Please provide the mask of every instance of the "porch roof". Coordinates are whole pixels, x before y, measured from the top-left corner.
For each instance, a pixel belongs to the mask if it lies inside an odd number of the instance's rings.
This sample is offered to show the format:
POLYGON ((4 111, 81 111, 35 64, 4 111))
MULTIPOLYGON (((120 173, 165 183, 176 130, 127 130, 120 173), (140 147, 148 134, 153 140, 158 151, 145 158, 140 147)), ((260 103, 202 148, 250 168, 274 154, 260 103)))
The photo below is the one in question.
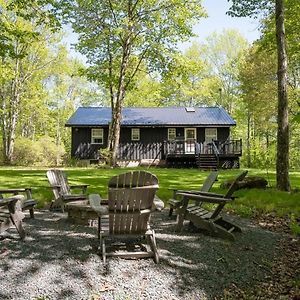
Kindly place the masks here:
MULTIPOLYGON (((221 107, 196 107, 193 109, 187 109, 184 107, 173 107, 129 108, 127 107, 122 109, 122 119, 121 124, 124 126, 233 126, 237 124, 230 115, 221 107)), ((65 126, 107 126, 111 121, 111 108, 105 107, 79 107, 75 113, 70 117, 65 126)))

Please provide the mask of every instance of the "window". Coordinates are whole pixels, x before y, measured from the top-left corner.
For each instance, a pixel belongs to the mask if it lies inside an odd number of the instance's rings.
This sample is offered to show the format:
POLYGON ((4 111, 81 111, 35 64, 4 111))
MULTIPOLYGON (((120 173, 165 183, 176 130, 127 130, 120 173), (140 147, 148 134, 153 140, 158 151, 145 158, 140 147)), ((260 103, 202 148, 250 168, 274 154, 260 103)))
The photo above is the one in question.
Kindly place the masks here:
POLYGON ((217 140, 217 128, 206 128, 205 131, 205 141, 208 142, 212 142, 212 140, 217 140))
POLYGON ((139 141, 140 139, 140 129, 138 128, 132 128, 131 131, 131 140, 134 141, 139 141))
POLYGON ((96 144, 103 144, 103 129, 101 128, 92 128, 91 133, 91 143, 96 144))
POLYGON ((176 128, 168 128, 168 139, 169 141, 177 139, 176 138, 176 128))

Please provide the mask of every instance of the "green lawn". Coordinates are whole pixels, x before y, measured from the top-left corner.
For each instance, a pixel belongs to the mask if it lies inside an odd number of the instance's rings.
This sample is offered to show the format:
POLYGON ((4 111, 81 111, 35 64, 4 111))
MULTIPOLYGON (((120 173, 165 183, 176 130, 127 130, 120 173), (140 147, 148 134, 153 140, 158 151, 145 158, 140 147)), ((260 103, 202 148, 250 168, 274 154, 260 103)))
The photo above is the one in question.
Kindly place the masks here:
MULTIPOLYGON (((274 189, 275 183, 275 172, 271 171, 268 175, 264 171, 260 170, 250 169, 248 174, 253 175, 263 176, 268 179, 271 187, 266 190, 260 190, 256 189, 248 190, 240 190, 235 194, 239 197, 231 204, 226 207, 242 216, 249 216, 255 212, 274 212, 279 216, 292 214, 296 217, 300 217, 300 193, 291 193, 279 192, 274 189)), ((36 168, 12 168, 2 167, 0 170, 0 188, 29 187, 33 187, 33 196, 38 202, 40 208, 52 200, 52 193, 48 186, 46 175, 47 169, 36 168)), ((160 188, 157 195, 166 202, 171 197, 172 193, 168 188, 171 187, 183 189, 198 189, 201 184, 209 173, 195 169, 178 169, 152 168, 148 170, 158 176, 160 188)), ((66 171, 71 184, 89 184, 89 193, 100 193, 104 198, 107 193, 107 183, 110 177, 117 174, 125 172, 133 169, 108 169, 86 168, 67 168, 66 171)), ((219 188, 220 183, 227 179, 235 177, 242 170, 226 170, 220 171, 219 180, 212 189, 217 192, 224 192, 219 188)), ((290 176, 293 189, 300 188, 300 172, 291 172, 290 176)))

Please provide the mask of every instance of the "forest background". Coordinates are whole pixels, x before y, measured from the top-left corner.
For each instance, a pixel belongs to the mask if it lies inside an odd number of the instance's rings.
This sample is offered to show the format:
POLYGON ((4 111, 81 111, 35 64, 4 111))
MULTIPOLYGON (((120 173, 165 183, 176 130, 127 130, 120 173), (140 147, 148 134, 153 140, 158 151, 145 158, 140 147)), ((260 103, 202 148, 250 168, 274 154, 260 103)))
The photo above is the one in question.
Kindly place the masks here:
MULTIPOLYGON (((22 7, 22 1, 10 1, 0 0, 1 17, 0 22, 0 99, 1 135, 0 157, 1 163, 7 165, 46 166, 73 165, 77 163, 70 158, 70 130, 63 125, 78 106, 110 106, 109 91, 99 78, 91 75, 89 61, 85 65, 77 59, 71 58, 64 43, 64 34, 58 25, 57 20, 43 5, 47 1, 33 1, 35 5, 22 7)), ((270 13, 262 16, 260 25, 261 35, 260 39, 251 44, 235 29, 209 35, 203 43, 195 42, 184 51, 179 51, 175 43, 165 56, 164 67, 159 70, 146 64, 140 64, 134 80, 129 86, 124 99, 124 106, 148 107, 171 106, 222 106, 236 119, 237 125, 231 134, 231 138, 242 138, 244 143, 244 154, 241 161, 243 166, 253 168, 274 168, 276 163, 277 110, 277 65, 274 14, 270 13)), ((300 169, 300 128, 299 123, 300 97, 300 17, 300 3, 296 0, 285 0, 285 19, 287 47, 289 57, 288 72, 289 113, 290 117, 290 168, 300 169)), ((204 12, 199 12, 199 16, 204 17, 204 12)))

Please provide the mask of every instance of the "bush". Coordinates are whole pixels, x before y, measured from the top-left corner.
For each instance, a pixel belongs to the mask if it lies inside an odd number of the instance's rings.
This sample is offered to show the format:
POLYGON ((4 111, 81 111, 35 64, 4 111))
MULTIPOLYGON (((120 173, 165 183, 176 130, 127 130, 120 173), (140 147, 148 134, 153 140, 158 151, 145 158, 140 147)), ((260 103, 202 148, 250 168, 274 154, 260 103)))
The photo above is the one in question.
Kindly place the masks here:
POLYGON ((42 151, 39 143, 31 140, 27 138, 19 138, 16 140, 14 152, 13 159, 14 164, 19 165, 29 166, 33 166, 37 164, 42 154, 42 151))
POLYGON ((65 153, 64 147, 62 145, 58 146, 55 144, 54 139, 48 136, 44 136, 37 141, 33 141, 27 138, 18 138, 16 141, 14 155, 13 160, 14 164, 18 165, 29 166, 57 166, 62 164, 62 159, 65 153))
POLYGON ((53 139, 47 136, 43 136, 38 142, 39 143, 42 150, 42 155, 40 159, 40 163, 44 166, 57 166, 61 165, 63 161, 63 157, 65 154, 65 150, 63 145, 56 145, 53 139))

